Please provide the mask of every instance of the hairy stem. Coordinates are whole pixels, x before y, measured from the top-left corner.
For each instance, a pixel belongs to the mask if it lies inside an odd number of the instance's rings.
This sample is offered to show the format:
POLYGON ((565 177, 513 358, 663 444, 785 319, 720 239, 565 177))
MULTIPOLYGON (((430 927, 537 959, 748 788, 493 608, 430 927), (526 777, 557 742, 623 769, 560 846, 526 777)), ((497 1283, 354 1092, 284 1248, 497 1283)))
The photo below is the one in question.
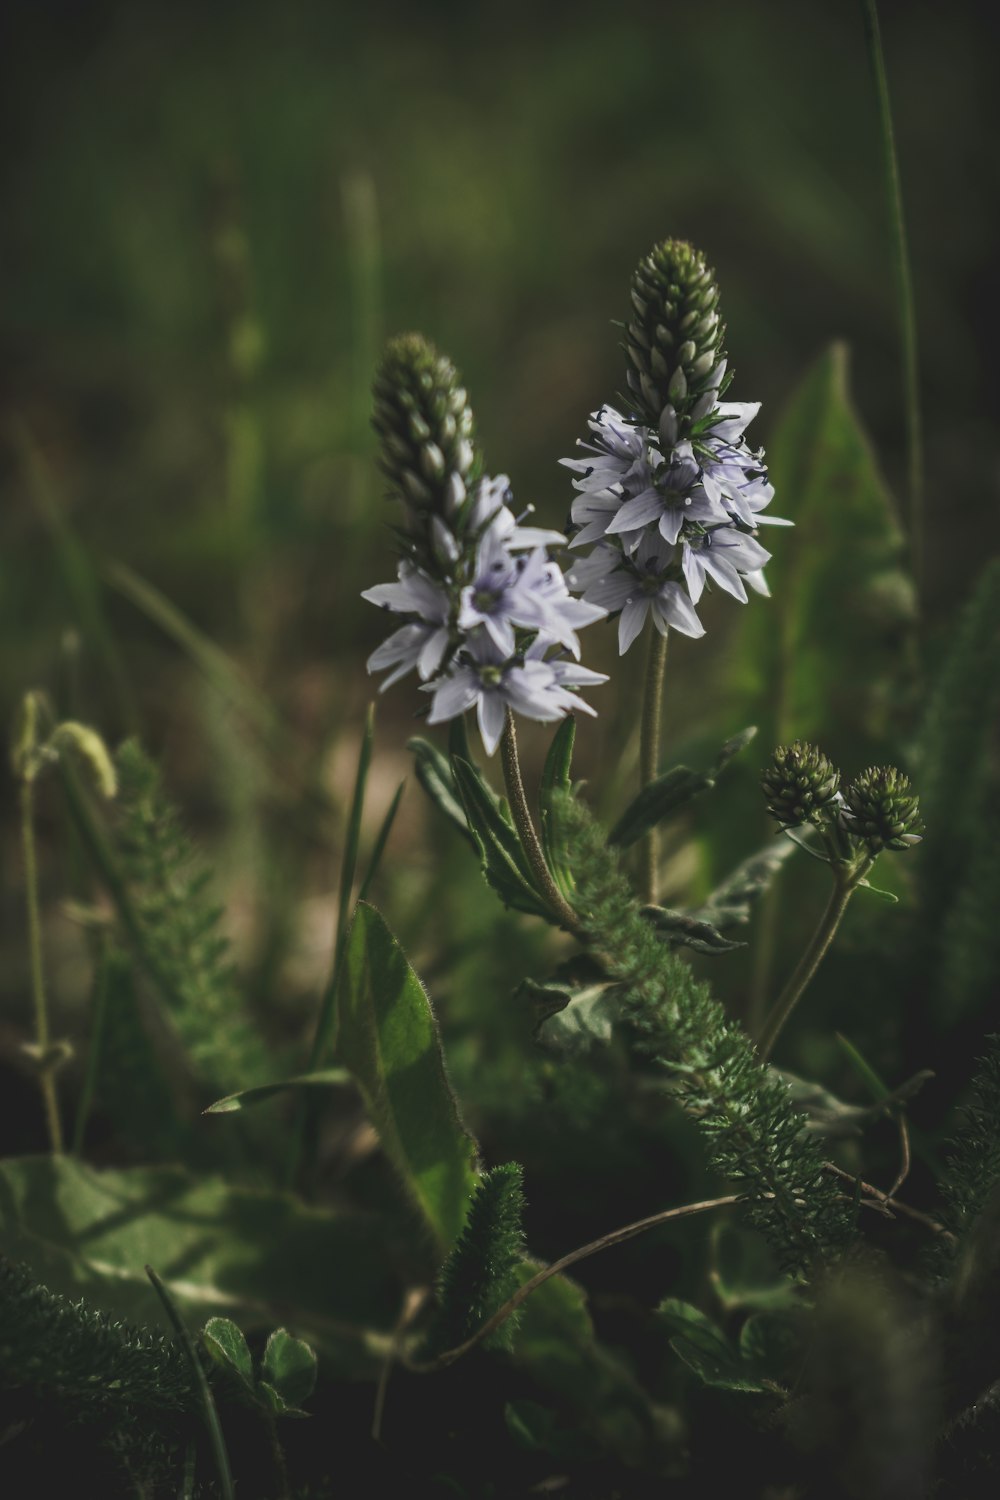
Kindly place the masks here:
POLYGON ((779 1036, 805 990, 812 980, 833 940, 854 889, 873 862, 869 858, 858 868, 847 869, 833 865, 834 884, 825 910, 809 944, 766 1020, 757 1045, 758 1060, 763 1064, 769 1059, 779 1036))
POLYGON ((734 1205, 741 1200, 738 1194, 732 1194, 666 1210, 626 1225, 580 1247, 541 1269, 518 1289, 511 1298, 464 1343, 443 1353, 421 1368, 430 1371, 452 1364, 491 1334, 516 1311, 539 1286, 552 1277, 561 1273, 577 1262, 624 1242, 662 1224, 717 1208, 734 1205))
MULTIPOLYGON (((660 729, 662 713, 663 685, 667 652, 667 635, 653 628, 650 637, 645 680, 640 737, 640 787, 645 788, 658 775, 660 756, 660 729)), ((660 847, 659 832, 655 827, 648 831, 642 845, 642 890, 647 904, 656 904, 660 847)))
POLYGON ((32 990, 35 1024, 35 1038, 38 1051, 38 1080, 45 1113, 50 1144, 53 1153, 62 1153, 63 1139, 53 1069, 47 1055, 51 1042, 44 975, 34 827, 34 779, 27 774, 22 781, 20 795, 32 990))
POLYGON ((911 563, 919 591, 923 560, 923 467, 916 322, 911 270, 903 210, 901 188, 890 100, 877 9, 876 0, 862 0, 866 40, 876 88, 886 192, 892 224, 893 265, 902 348, 904 409, 906 429, 911 563))
POLYGON ((538 891, 545 898, 561 925, 571 932, 575 932, 577 925, 575 914, 559 890, 548 867, 528 803, 521 773, 513 713, 508 709, 501 744, 501 754, 505 786, 518 836, 534 877, 538 891))

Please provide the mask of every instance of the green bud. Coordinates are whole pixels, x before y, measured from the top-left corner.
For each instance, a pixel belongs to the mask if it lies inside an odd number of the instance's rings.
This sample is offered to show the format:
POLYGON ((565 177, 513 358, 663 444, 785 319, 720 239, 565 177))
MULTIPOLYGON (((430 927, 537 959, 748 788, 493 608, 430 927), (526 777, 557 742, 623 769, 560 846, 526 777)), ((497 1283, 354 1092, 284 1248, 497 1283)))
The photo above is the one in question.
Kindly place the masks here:
POLYGON ((761 775, 761 785, 766 798, 768 811, 782 826, 793 827, 815 819, 816 815, 834 801, 838 790, 840 773, 820 750, 804 742, 796 741, 790 746, 781 746, 774 750, 771 763, 761 775))
POLYGON ((923 824, 919 811, 919 799, 912 791, 910 780, 894 767, 871 767, 860 774, 844 791, 844 822, 852 836, 864 843, 870 853, 875 856, 884 849, 903 850, 920 841, 923 824))
POLYGON ((25 694, 16 714, 11 737, 11 765, 15 775, 22 780, 31 780, 36 776, 44 760, 44 737, 43 720, 50 714, 44 695, 39 691, 33 690, 25 694))
POLYGON ((449 518, 461 503, 477 469, 473 415, 455 367, 419 334, 406 334, 389 341, 374 382, 373 425, 381 441, 380 465, 397 494, 417 513, 449 518))
POLYGON ((113 799, 117 792, 117 775, 114 764, 101 736, 89 726, 70 720, 61 723, 53 734, 51 742, 53 748, 61 754, 68 747, 79 756, 86 768, 97 791, 107 799, 113 799))
POLYGON ((630 390, 643 419, 655 428, 666 405, 675 407, 683 433, 693 408, 710 387, 712 375, 722 357, 724 330, 718 311, 719 294, 713 272, 706 266, 703 256, 688 243, 678 240, 666 240, 657 245, 640 263, 632 277, 631 294, 634 315, 626 330, 625 348, 630 364, 627 378, 630 390))

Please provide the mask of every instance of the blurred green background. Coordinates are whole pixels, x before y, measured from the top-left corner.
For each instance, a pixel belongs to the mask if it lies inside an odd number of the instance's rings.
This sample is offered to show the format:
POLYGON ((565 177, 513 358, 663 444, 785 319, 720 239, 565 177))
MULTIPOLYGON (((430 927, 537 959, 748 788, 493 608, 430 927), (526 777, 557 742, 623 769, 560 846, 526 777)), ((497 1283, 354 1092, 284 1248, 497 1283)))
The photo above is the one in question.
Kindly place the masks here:
MULTIPOLYGON (((358 590, 393 573, 369 420, 369 383, 383 337, 412 326, 428 334, 464 371, 491 471, 505 471, 547 526, 563 522, 572 490, 556 463, 623 380, 614 319, 625 316, 631 267, 656 239, 679 234, 702 246, 719 273, 738 397, 765 402, 750 437, 765 446, 790 388, 834 337, 850 342, 855 396, 891 486, 904 477, 898 341, 874 95, 857 3, 800 4, 510 5, 79 3, 9 4, 0 23, 3 306, 0 327, 0 686, 6 718, 27 686, 49 686, 62 708, 98 724, 112 742, 136 725, 165 764, 168 782, 219 861, 233 935, 259 1001, 277 991, 308 1015, 326 959, 339 825, 300 807, 302 784, 318 785, 337 808, 348 794, 368 682, 362 664, 385 630, 358 590), (92 565, 126 564, 230 654, 288 727, 276 739, 262 714, 214 687, 115 574, 103 573, 96 627, 92 565), (69 523, 88 557, 54 543, 53 514, 69 523)), ((988 551, 999 475, 993 432, 997 396, 995 262, 997 22, 974 5, 883 4, 881 11, 914 265, 931 523, 924 594, 932 656, 988 551)), ((447 871, 470 868, 409 791, 387 911, 445 990, 489 941, 500 992, 509 989, 511 919, 446 891, 447 871)), ((725 706, 732 644, 746 616, 718 594, 703 609, 709 636, 673 651, 668 713, 670 746, 735 727, 725 706)), ((634 652, 599 699, 603 717, 580 734, 582 771, 628 766, 628 718, 638 662, 634 652)), ((402 747, 420 696, 407 684, 383 699, 370 817, 377 819, 409 762, 402 747)), ((4 896, 8 992, 22 1004, 21 891, 11 826, 4 896)), ((52 918, 54 986, 66 1003, 82 991, 78 941, 52 918)), ((614 665, 613 631, 592 631, 587 661, 614 665)), ((74 882, 52 859, 45 876, 55 897, 74 882)), ((537 764, 542 738, 527 735, 527 761, 537 764)))

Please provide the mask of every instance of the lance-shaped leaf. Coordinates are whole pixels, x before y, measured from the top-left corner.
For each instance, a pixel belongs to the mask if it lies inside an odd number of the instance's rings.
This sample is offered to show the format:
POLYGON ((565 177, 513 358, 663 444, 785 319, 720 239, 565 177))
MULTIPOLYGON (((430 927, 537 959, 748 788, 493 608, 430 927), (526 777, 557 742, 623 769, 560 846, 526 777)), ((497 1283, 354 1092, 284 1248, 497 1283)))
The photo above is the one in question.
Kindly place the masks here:
POLYGON ((835 759, 857 764, 875 759, 888 734, 902 671, 910 660, 915 608, 913 585, 903 566, 903 537, 884 481, 849 396, 846 347, 837 343, 818 360, 795 391, 768 445, 769 472, 776 494, 775 508, 794 522, 794 529, 775 534, 774 554, 767 571, 772 597, 749 612, 733 653, 734 686, 758 722, 766 748, 801 737, 820 745, 835 759))
POLYGON ((353 1084, 353 1075, 344 1067, 332 1067, 248 1088, 216 1100, 204 1110, 204 1114, 219 1114, 239 1112, 266 1102, 281 1093, 292 1090, 336 1087, 353 1084))
POLYGON ((413 753, 417 780, 429 798, 473 847, 478 847, 470 830, 449 759, 430 742, 420 737, 413 737, 407 741, 407 748, 413 753))
POLYGON ((547 905, 535 890, 530 870, 512 823, 505 817, 503 806, 488 787, 477 768, 461 757, 452 756, 452 765, 470 829, 479 851, 485 879, 508 907, 551 920, 552 916, 547 905))
POLYGON ((729 761, 753 739, 757 729, 749 727, 725 743, 712 766, 701 772, 685 766, 674 767, 645 786, 626 808, 608 835, 609 843, 625 850, 643 837, 647 832, 701 793, 710 790, 729 761))
POLYGON ((687 915, 710 924, 720 933, 749 922, 753 907, 769 889, 784 863, 794 851, 795 845, 785 838, 774 838, 770 843, 736 867, 709 896, 703 904, 687 915))
POLYGON ((707 1316, 690 1304, 677 1299, 668 1298, 661 1303, 656 1313, 672 1333, 670 1344, 675 1352, 707 1385, 728 1390, 754 1392, 764 1389, 758 1377, 725 1335, 707 1316))
POLYGON ((371 1120, 409 1198, 419 1210, 438 1251, 446 1251, 460 1231, 474 1182, 475 1143, 463 1127, 445 1069, 439 1034, 427 994, 381 915, 367 903, 359 903, 348 939, 337 992, 338 1025, 336 1057, 353 1074, 364 1095, 371 1120))
POLYGON ((694 914, 653 905, 649 905, 642 908, 644 916, 673 948, 686 947, 701 954, 715 956, 747 945, 742 942, 728 939, 710 922, 694 914))

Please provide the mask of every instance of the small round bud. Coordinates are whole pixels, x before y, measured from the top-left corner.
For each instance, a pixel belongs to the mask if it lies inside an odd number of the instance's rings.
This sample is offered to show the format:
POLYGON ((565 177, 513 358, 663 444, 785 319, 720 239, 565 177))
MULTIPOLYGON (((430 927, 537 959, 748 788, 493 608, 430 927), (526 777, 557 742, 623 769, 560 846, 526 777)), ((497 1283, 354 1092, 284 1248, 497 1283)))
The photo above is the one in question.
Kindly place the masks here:
POLYGON ((766 799, 768 812, 784 827, 793 827, 814 819, 816 815, 837 798, 840 774, 820 749, 797 740, 790 746, 781 746, 774 750, 771 762, 761 775, 761 785, 766 799))
POLYGON ((666 240, 657 245, 640 263, 632 277, 631 296, 634 314, 626 329, 625 349, 630 363, 628 382, 641 419, 656 429, 665 406, 671 405, 685 430, 689 424, 692 409, 706 391, 720 360, 724 329, 717 310, 719 294, 713 273, 706 265, 702 254, 682 240, 666 240))
POLYGON ((920 841, 923 824, 919 811, 919 799, 912 791, 910 780, 895 767, 872 767, 861 773, 844 791, 843 824, 852 836, 864 843, 870 853, 875 856, 884 849, 903 850, 920 841))

